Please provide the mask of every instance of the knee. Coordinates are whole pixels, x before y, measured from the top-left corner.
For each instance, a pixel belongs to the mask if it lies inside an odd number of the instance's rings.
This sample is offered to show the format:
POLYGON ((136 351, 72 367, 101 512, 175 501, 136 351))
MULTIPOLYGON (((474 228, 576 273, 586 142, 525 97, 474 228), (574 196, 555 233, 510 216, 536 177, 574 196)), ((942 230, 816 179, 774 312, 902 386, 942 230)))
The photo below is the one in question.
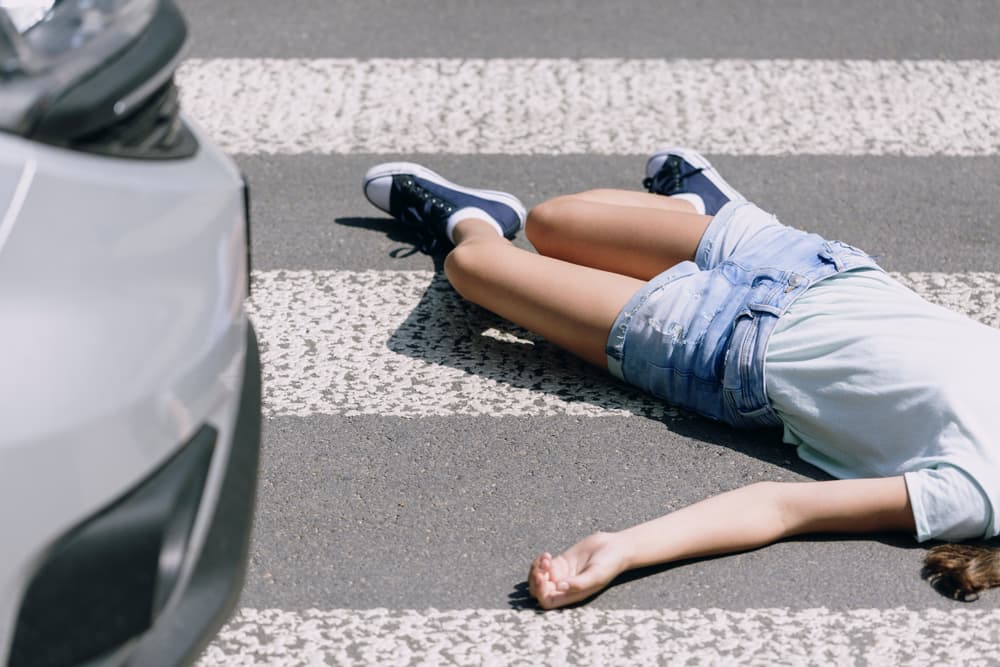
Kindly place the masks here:
POLYGON ((453 287, 459 294, 464 296, 469 286, 474 282, 477 270, 487 258, 483 253, 490 251, 489 244, 471 240, 456 246, 446 257, 444 263, 444 273, 453 287))
POLYGON ((528 215, 525 225, 525 235, 535 248, 544 254, 544 249, 563 234, 576 215, 576 211, 582 203, 575 195, 568 195, 554 198, 546 201, 532 208, 528 215))
POLYGON ((574 196, 581 200, 597 203, 601 203, 610 204, 618 202, 621 198, 623 190, 611 188, 598 188, 581 192, 574 196))

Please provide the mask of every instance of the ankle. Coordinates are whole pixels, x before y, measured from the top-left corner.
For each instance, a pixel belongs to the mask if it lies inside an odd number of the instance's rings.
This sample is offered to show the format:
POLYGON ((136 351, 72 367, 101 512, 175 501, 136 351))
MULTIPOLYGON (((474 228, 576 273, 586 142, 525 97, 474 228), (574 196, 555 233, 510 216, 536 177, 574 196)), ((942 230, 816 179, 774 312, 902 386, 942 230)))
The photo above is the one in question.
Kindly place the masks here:
POLYGON ((456 246, 460 244, 478 240, 497 241, 504 240, 504 237, 498 234, 496 225, 486 220, 474 217, 469 217, 458 221, 451 227, 449 235, 456 246))
POLYGON ((679 194, 669 195, 669 198, 673 199, 678 202, 683 202, 690 208, 691 212, 702 215, 704 215, 706 210, 704 201, 702 197, 693 193, 681 193, 679 194))

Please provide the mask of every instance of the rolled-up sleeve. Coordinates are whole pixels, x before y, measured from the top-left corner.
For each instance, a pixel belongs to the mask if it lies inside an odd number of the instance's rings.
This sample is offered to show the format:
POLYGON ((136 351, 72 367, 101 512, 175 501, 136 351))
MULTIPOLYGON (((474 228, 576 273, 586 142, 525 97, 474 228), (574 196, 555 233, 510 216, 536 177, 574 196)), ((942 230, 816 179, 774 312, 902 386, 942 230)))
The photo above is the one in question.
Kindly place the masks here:
POLYGON ((904 475, 915 522, 917 540, 921 542, 931 539, 958 540, 984 537, 992 521, 992 511, 988 499, 973 479, 959 468, 949 465, 940 465, 936 467, 909 472, 904 475))

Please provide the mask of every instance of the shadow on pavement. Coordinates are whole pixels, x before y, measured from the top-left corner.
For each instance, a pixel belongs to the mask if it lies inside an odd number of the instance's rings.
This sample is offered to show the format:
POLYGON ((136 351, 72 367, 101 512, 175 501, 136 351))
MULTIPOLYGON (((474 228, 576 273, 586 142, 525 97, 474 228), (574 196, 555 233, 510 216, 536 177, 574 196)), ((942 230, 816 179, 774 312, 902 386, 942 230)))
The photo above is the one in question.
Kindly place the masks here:
MULTIPOLYGON (((400 245, 389 251, 388 255, 393 258, 404 258, 417 253, 422 252, 419 239, 410 227, 392 218, 384 217, 341 217, 335 219, 335 223, 347 227, 371 230, 384 234, 388 240, 400 245)), ((443 264, 446 251, 442 250, 429 255, 433 262, 433 270, 440 273, 443 269, 443 264)))
POLYGON ((824 474, 793 456, 791 450, 782 444, 780 430, 740 431, 671 406, 613 378, 605 371, 592 366, 538 336, 462 299, 451 287, 442 273, 438 270, 416 306, 387 341, 389 350, 436 365, 455 369, 507 389, 486 397, 474 393, 481 383, 466 385, 460 378, 450 390, 457 404, 474 403, 476 413, 538 416, 562 414, 591 415, 613 413, 637 415, 660 422, 670 431, 697 440, 729 447, 759 459, 812 478, 826 478, 824 474))

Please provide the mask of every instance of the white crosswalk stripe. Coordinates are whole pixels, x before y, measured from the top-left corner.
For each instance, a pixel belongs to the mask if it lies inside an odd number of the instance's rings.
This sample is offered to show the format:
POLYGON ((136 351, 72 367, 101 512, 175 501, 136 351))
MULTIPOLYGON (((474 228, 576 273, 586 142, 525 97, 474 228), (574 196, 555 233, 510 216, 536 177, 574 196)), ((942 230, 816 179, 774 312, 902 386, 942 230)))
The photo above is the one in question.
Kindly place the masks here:
MULTIPOLYGON (((262 340, 266 415, 308 416, 318 414, 420 416, 478 415, 482 416, 611 415, 677 415, 664 404, 617 383, 538 338, 460 299, 441 275, 426 271, 272 271, 256 273, 251 313, 262 340)), ((994 327, 1000 327, 1000 273, 927 273, 915 272, 893 275, 927 298, 994 327)))
POLYGON ((997 155, 1000 151, 1000 61, 718 60, 525 59, 216 59, 187 61, 178 74, 186 110, 203 124, 226 150, 238 153, 273 153, 632 154, 663 143, 697 146, 702 152, 745 155, 821 154, 850 155, 997 155))
POLYGON ((350 609, 294 611, 243 609, 202 657, 198 667, 341 665, 495 665, 552 666, 578 664, 648 667, 657 664, 714 665, 865 665, 931 664, 944 665, 986 664, 985 656, 994 656, 1000 636, 1000 610, 951 610, 861 609, 848 611, 767 609, 605 610, 583 608, 541 615, 530 611, 475 609, 462 610, 350 609))

